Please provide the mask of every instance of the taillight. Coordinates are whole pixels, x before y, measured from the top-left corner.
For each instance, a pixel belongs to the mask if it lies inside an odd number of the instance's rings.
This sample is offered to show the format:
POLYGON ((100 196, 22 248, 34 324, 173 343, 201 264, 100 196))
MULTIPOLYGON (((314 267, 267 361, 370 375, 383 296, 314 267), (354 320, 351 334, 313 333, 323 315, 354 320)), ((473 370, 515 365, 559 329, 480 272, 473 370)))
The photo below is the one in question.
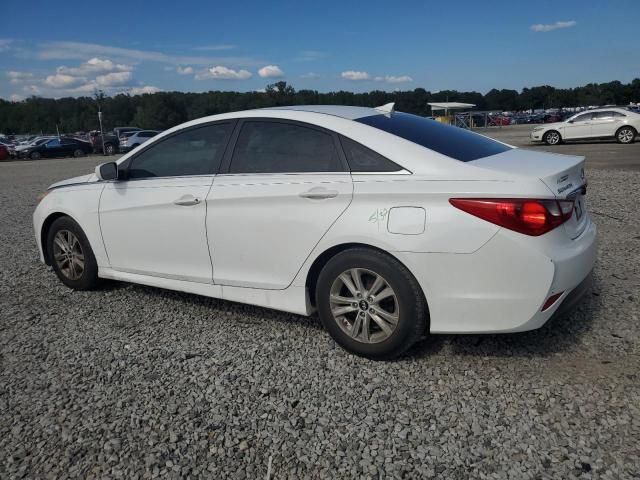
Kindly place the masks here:
POLYGON ((571 218, 574 205, 572 200, 509 199, 493 198, 451 198, 450 203, 455 207, 475 216, 505 228, 531 236, 539 236, 554 229, 571 218))

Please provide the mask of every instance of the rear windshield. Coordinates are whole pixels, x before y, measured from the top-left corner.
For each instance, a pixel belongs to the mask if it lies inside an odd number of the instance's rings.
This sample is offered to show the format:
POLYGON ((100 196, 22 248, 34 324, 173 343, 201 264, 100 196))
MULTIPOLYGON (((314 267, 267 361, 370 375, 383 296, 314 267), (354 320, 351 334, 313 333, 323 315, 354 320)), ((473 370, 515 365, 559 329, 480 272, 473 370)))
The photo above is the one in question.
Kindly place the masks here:
POLYGON ((396 112, 389 116, 381 114, 359 118, 356 121, 379 129, 410 141, 432 150, 460 161, 466 162, 501 153, 511 149, 510 147, 488 138, 458 127, 451 126, 426 118, 406 113, 396 112))

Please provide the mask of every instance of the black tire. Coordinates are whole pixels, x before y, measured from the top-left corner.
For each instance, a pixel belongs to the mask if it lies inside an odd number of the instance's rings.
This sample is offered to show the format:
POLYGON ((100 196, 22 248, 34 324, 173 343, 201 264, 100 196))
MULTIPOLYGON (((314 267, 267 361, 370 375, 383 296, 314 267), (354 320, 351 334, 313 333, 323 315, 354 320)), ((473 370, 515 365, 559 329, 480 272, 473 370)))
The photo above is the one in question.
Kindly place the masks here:
POLYGON ((75 290, 90 290, 96 287, 100 282, 98 275, 98 268, 96 260, 88 240, 82 229, 72 218, 64 216, 57 219, 53 222, 47 233, 46 244, 49 259, 54 271, 62 283, 75 290), (63 271, 54 255, 54 240, 59 231, 63 234, 67 231, 71 232, 78 240, 84 259, 84 267, 79 278, 71 278, 63 271))
POLYGON ((623 126, 617 130, 615 135, 617 143, 625 144, 629 144, 634 143, 637 134, 636 130, 632 127, 628 126, 623 126))
POLYGON ((551 131, 546 132, 543 139, 547 145, 557 145, 562 143, 562 138, 559 132, 558 132, 554 130, 549 130, 551 131))
POLYGON ((41 156, 40 152, 36 151, 29 153, 29 158, 33 160, 37 160, 41 158, 41 156))
MULTIPOLYGON (((422 290, 410 271, 397 260, 389 255, 372 249, 362 248, 354 248, 340 252, 328 261, 319 275, 316 288, 316 303, 320 318, 325 328, 336 342, 346 350, 357 355, 376 360, 390 359, 399 356, 428 333, 428 309, 422 290), (333 315, 330 300, 332 287, 342 273, 355 268, 383 277, 384 281, 393 291, 397 300, 398 321, 388 337, 376 343, 368 343, 354 338, 345 332, 333 315)), ((376 329, 377 325, 370 319, 371 328, 376 329)), ((365 302, 365 307, 359 306, 366 312, 369 307, 365 302)), ((343 316, 341 325, 345 325, 345 317, 343 316)), ((355 314, 363 314, 360 309, 355 314)), ((370 284, 365 288, 371 288, 370 284)))
POLYGON ((115 146, 111 143, 107 143, 104 147, 105 149, 105 153, 110 156, 115 154, 116 152, 115 146))
POLYGON ((85 152, 81 149, 77 149, 73 152, 73 156, 77 158, 85 155, 85 152))

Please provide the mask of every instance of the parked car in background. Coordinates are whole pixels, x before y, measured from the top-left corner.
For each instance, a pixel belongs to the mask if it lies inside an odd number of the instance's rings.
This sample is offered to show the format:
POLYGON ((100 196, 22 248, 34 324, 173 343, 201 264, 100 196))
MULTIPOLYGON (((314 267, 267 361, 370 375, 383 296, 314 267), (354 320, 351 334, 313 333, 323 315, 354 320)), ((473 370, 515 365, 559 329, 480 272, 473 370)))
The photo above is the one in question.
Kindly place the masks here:
POLYGON ((113 155, 119 152, 120 138, 129 132, 133 132, 143 130, 138 127, 117 127, 113 129, 112 133, 105 133, 102 138, 99 131, 93 131, 89 134, 94 153, 103 153, 103 137, 104 139, 104 152, 108 155, 113 155))
POLYGON ((0 143, 0 161, 6 160, 10 158, 9 150, 6 144, 0 143))
POLYGON ((12 157, 19 157, 21 152, 27 150, 32 147, 41 145, 51 139, 57 137, 49 136, 45 136, 41 137, 36 137, 30 144, 24 145, 15 145, 10 148, 10 153, 12 157))
POLYGON ((633 143, 640 128, 640 114, 621 108, 606 108, 592 110, 574 115, 562 122, 551 123, 535 127, 531 133, 531 141, 543 141, 550 145, 555 145, 568 140, 600 139, 605 138, 615 138, 619 143, 628 144, 633 143))
POLYGON ((129 132, 120 137, 119 151, 123 153, 127 152, 132 149, 137 147, 156 135, 161 132, 153 130, 141 130, 137 131, 129 132))
POLYGON ((42 158, 65 157, 71 156, 80 157, 90 153, 93 151, 92 145, 88 142, 68 137, 54 137, 38 145, 31 146, 19 153, 19 158, 27 158, 35 160, 42 158))
POLYGON ((585 204, 584 158, 515 148, 470 131, 394 110, 392 104, 374 108, 321 105, 262 109, 207 117, 172 128, 114 162, 103 163, 94 172, 54 184, 40 198, 33 221, 41 258, 67 287, 84 290, 97 286, 99 277, 134 282, 309 315, 317 310, 324 326, 338 343, 351 352, 377 359, 397 356, 429 333, 505 333, 538 329, 560 310, 570 307, 587 289, 597 250, 595 228, 585 204))

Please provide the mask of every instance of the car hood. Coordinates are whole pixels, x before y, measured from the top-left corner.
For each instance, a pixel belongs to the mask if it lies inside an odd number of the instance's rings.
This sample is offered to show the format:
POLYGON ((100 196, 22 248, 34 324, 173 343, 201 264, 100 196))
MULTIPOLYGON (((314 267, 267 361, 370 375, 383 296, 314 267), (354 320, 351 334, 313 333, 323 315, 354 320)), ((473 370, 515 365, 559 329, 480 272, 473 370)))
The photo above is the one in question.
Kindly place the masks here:
POLYGON ((92 173, 93 174, 87 174, 67 179, 57 182, 49 186, 49 189, 56 188, 73 185, 81 184, 96 181, 96 176, 92 173))

